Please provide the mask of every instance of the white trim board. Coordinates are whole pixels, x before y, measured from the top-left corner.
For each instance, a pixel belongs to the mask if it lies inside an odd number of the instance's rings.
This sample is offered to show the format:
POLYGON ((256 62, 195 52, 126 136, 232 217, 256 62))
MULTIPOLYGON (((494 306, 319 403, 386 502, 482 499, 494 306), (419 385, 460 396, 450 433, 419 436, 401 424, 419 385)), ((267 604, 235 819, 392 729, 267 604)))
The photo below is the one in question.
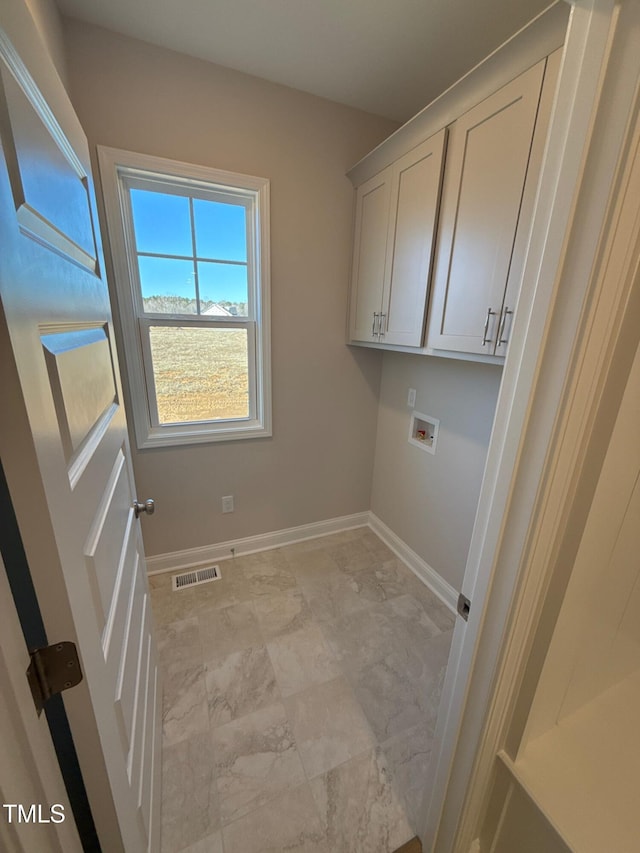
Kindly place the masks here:
POLYGON ((457 610, 458 591, 453 588, 440 574, 428 564, 371 511, 369 517, 369 526, 379 537, 432 592, 455 614, 457 610))
POLYGON ((456 612, 458 592, 371 511, 359 513, 220 543, 147 557, 147 573, 151 575, 192 568, 206 563, 217 562, 239 556, 276 548, 365 526, 369 527, 397 556, 452 612, 456 612))
MULTIPOLYGON (((516 654, 531 655, 528 622, 536 621, 538 603, 530 600, 527 610, 515 610, 512 602, 525 586, 541 586, 543 569, 525 576, 520 573, 535 543, 532 533, 540 518, 539 494, 544 495, 553 472, 548 467, 561 438, 564 414, 573 394, 574 351, 584 330, 583 317, 598 316, 605 324, 611 321, 601 314, 603 292, 594 292, 590 283, 611 199, 621 194, 615 178, 637 92, 637 44, 638 4, 603 0, 580 0, 573 5, 529 245, 518 312, 519 327, 508 352, 463 590, 473 603, 468 624, 457 621, 432 750, 429 801, 423 844, 435 853, 466 853, 476 835, 495 760, 496 743, 482 737, 501 659, 513 650, 514 636, 524 630, 524 639, 516 654)), ((492 715, 493 738, 513 706, 504 692, 492 715)), ((519 664, 499 684, 503 688, 521 684, 519 664)), ((551 555, 558 542, 552 537, 543 544, 551 555)), ((558 524, 563 524, 562 504, 554 504, 558 524)), ((607 355, 606 345, 592 352, 607 355)))

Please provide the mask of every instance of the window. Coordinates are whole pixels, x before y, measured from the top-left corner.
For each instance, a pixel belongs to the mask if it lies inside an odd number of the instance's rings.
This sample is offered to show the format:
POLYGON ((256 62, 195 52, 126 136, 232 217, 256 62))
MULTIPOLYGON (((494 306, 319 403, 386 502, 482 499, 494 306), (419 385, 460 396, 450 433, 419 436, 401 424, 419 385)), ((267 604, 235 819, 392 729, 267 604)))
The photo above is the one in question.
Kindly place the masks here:
POLYGON ((117 300, 137 443, 142 447, 247 438, 270 435, 268 208, 268 180, 99 147, 99 160, 113 261, 117 300))

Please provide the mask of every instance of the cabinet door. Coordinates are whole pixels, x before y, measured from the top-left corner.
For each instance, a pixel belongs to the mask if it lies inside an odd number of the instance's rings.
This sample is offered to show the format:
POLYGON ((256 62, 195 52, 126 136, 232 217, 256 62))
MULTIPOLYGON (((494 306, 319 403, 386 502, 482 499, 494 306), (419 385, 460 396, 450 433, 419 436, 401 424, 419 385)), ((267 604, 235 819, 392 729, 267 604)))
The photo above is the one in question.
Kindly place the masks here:
POLYGON ((392 167, 388 167, 357 188, 353 266, 350 309, 350 339, 358 341, 377 341, 380 315, 382 311, 382 302, 387 256, 387 240, 389 224, 389 208, 392 167))
POLYGON ((501 308, 509 275, 545 66, 543 60, 458 119, 451 127, 440 223, 440 240, 437 252, 427 346, 438 349, 491 355, 495 349, 501 308))
POLYGON ((409 152, 394 164, 390 196, 392 207, 389 225, 388 251, 391 257, 383 298, 383 317, 380 326, 380 338, 383 343, 419 347, 422 343, 435 234, 446 137, 445 128, 409 152))

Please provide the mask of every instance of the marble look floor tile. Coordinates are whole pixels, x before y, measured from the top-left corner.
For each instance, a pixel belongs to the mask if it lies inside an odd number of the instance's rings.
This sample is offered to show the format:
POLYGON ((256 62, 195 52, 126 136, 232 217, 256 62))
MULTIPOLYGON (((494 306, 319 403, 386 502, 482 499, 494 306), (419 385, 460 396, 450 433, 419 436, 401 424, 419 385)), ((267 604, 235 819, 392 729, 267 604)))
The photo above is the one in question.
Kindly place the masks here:
POLYGON ((268 650, 282 695, 287 696, 305 689, 310 686, 330 680, 340 675, 341 670, 328 646, 318 624, 309 623, 299 631, 280 636, 268 643, 268 650))
MULTIPOLYGON (((196 850, 199 842, 213 834, 220 826, 219 810, 213 768, 213 758, 210 736, 208 732, 196 735, 171 746, 163 746, 162 791, 161 848, 163 853, 176 853, 186 848, 196 850)), ((205 849, 211 851, 214 847, 205 849)))
POLYGON ((215 729, 212 734, 221 813, 223 824, 229 823, 258 808, 285 789, 294 788, 304 781, 304 773, 292 730, 283 706, 278 703, 215 729))
POLYGON ((162 587, 151 590, 152 609, 157 626, 165 625, 230 605, 250 600, 251 596, 242 569, 236 567, 232 561, 222 561, 220 565, 221 577, 217 581, 191 588, 182 589, 174 592, 171 588, 171 573, 161 575, 168 580, 162 587))
POLYGON ((158 573, 159 574, 147 575, 148 579, 149 589, 152 591, 169 590, 171 585, 170 575, 168 572, 158 573))
POLYGON ((408 622, 414 622, 424 627, 426 633, 429 637, 434 636, 442 632, 442 630, 433 620, 420 600, 419 600, 409 592, 394 598, 389 605, 390 612, 402 619, 408 622))
POLYGON ((357 587, 346 575, 339 573, 328 575, 324 578, 300 579, 300 585, 315 617, 321 620, 336 620, 367 608, 372 603, 358 594, 357 587))
POLYGON ((194 615, 190 609, 187 602, 177 594, 172 592, 170 588, 152 589, 150 591, 150 598, 154 622, 157 628, 179 621, 189 618, 194 615))
POLYGON ((205 688, 204 669, 202 663, 187 667, 182 667, 166 672, 164 676, 163 707, 163 743, 169 745, 185 740, 193 735, 208 731, 209 723, 207 700, 205 688))
POLYGON ((198 617, 203 659, 206 663, 211 662, 220 662, 233 652, 262 645, 262 638, 252 602, 244 602, 224 608, 200 613, 198 617))
POLYGON ((423 704, 425 711, 424 721, 434 732, 440 703, 442 690, 447 668, 453 634, 453 629, 441 634, 429 641, 428 646, 424 651, 423 657, 424 667, 420 681, 423 693, 423 704))
POLYGON ((192 767, 179 770, 165 788, 172 800, 171 785, 181 785, 183 796, 200 780, 193 804, 194 816, 184 833, 173 803, 163 804, 163 823, 169 826, 162 853, 222 853, 223 833, 225 853, 278 853, 301 850, 316 853, 389 853, 414 834, 395 833, 394 827, 409 826, 400 815, 402 803, 411 824, 419 812, 454 621, 453 613, 366 527, 221 562, 222 580, 194 589, 171 593, 169 574, 155 576, 150 585, 162 666, 165 671, 164 731, 170 769, 182 749, 192 767), (207 786, 206 761, 217 785, 210 797, 209 825, 201 808, 207 786), (208 739, 209 749, 198 747, 198 738, 208 739), (377 739, 384 745, 374 755, 377 739))
POLYGON ((391 560, 386 563, 378 563, 374 562, 366 569, 349 573, 350 580, 354 584, 359 595, 368 600, 376 602, 382 602, 406 594, 408 588, 400 577, 397 568, 396 561, 391 560))
POLYGON ((415 828, 419 825, 419 818, 422 812, 423 800, 425 792, 425 780, 428 776, 433 739, 433 726, 421 723, 416 726, 384 742, 381 746, 386 760, 390 778, 395 790, 404 806, 411 825, 415 828))
POLYGON ((222 835, 222 831, 218 831, 187 847, 180 850, 179 853, 224 853, 222 835))
POLYGON ((225 608, 232 605, 249 601, 251 597, 247 581, 242 568, 233 559, 221 561, 218 565, 220 574, 219 579, 194 588, 181 591, 177 594, 191 597, 193 612, 197 614, 215 609, 225 608))
POLYGON ((308 783, 305 782, 279 796, 263 807, 256 810, 223 828, 225 853, 289 853, 341 853, 336 849, 328 846, 308 783))
POLYGON ((349 673, 349 680, 369 722, 379 744, 394 735, 418 724, 421 720, 425 711, 422 684, 410 675, 403 660, 399 660, 396 656, 391 655, 386 658, 369 665, 358 671, 349 673))
POLYGON ((408 590, 422 605, 430 619, 438 626, 441 631, 447 631, 454 627, 456 617, 454 613, 415 575, 408 569, 406 569, 407 577, 408 590))
POLYGON ((338 619, 321 619, 320 623, 330 648, 346 670, 360 670, 365 666, 382 659, 392 651, 402 649, 397 639, 391 612, 386 606, 380 604, 367 607, 338 619))
POLYGON ((371 553, 360 539, 354 539, 350 541, 328 547, 327 551, 341 570, 345 571, 356 571, 368 568, 374 561, 371 553))
POLYGON ((259 625, 264 638, 268 640, 300 630, 310 623, 312 616, 309 606, 301 591, 297 589, 292 589, 275 595, 261 596, 255 600, 254 606, 259 625))
POLYGON ((328 575, 335 575, 340 573, 339 567, 329 554, 323 549, 316 550, 289 555, 287 557, 289 569, 297 579, 299 584, 304 581, 323 580, 328 575))
POLYGON ((342 853, 390 853, 415 836, 401 802, 391 784, 383 755, 377 750, 372 750, 347 762, 312 780, 310 786, 321 815, 321 823, 326 833, 330 849, 342 853))
POLYGON ((258 646, 231 653, 219 663, 209 662, 206 666, 205 680, 208 698, 209 716, 211 727, 216 727, 279 701, 280 694, 270 658, 264 646, 258 646))
POLYGON ((395 636, 400 644, 409 649, 414 649, 418 652, 428 644, 435 637, 443 633, 441 629, 432 619, 419 600, 412 595, 406 594, 388 601, 385 607, 386 612, 391 620, 395 636))
POLYGON ((302 761, 308 778, 321 774, 373 746, 373 736, 364 714, 345 678, 341 676, 333 680, 313 687, 284 699, 285 707, 292 726, 302 761))
POLYGON ((288 568, 285 560, 282 557, 279 563, 257 562, 244 568, 249 591, 254 598, 262 596, 271 596, 295 588, 297 584, 295 577, 288 568))
POLYGON ((188 666, 202 662, 202 650, 198 625, 198 621, 196 617, 189 618, 158 627, 156 633, 159 663, 165 670, 171 667, 188 666))
POLYGON ((379 743, 426 720, 435 720, 440 699, 442 677, 446 664, 451 638, 450 634, 439 634, 428 642, 425 648, 417 650, 403 648, 388 655, 384 659, 361 668, 348 670, 348 678, 379 743))
POLYGON ((360 540, 376 560, 382 562, 394 559, 395 555, 387 545, 370 529, 365 529, 362 534, 360 540))

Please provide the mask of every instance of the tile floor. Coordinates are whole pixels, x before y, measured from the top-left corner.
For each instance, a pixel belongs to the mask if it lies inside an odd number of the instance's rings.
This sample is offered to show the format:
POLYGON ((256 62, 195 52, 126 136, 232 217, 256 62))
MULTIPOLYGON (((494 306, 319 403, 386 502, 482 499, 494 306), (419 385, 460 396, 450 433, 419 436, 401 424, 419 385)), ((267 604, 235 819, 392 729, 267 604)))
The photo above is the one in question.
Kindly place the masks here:
POLYGON ((219 563, 223 578, 210 584, 173 594, 168 573, 151 578, 152 600, 164 679, 163 745, 162 853, 390 853, 415 835, 416 819, 428 764, 440 691, 453 631, 453 616, 368 528, 361 528, 219 563))

